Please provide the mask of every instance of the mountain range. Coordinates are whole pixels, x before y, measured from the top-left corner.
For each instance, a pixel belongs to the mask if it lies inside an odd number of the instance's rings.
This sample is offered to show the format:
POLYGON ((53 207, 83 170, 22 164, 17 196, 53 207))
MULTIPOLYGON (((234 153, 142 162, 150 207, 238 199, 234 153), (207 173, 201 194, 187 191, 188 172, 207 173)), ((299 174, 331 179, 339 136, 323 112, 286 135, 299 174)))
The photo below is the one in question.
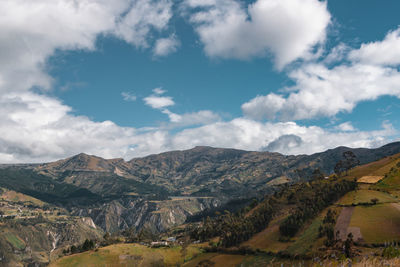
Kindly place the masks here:
MULTIPOLYGON (((52 251, 64 244, 82 242, 83 231, 89 226, 92 236, 100 236, 105 232, 116 233, 129 229, 140 232, 143 228, 153 233, 161 233, 195 219, 203 219, 205 214, 212 214, 216 211, 230 210, 235 211, 249 204, 255 199, 261 199, 265 196, 277 191, 283 185, 312 180, 314 171, 319 170, 321 174, 327 176, 333 173, 336 163, 343 158, 343 153, 350 151, 356 156, 360 164, 365 164, 400 153, 400 141, 374 149, 340 147, 311 155, 284 155, 277 153, 206 147, 197 147, 188 150, 167 152, 127 161, 123 159, 107 159, 82 153, 69 158, 42 164, 14 164, 0 165, 0 188, 13 191, 36 199, 47 204, 42 208, 34 207, 44 214, 50 214, 42 222, 42 232, 52 232, 51 236, 44 234, 41 249, 47 248, 51 244, 52 251), (79 218, 88 223, 78 227, 73 226, 79 218), (65 232, 66 227, 71 227, 72 231, 65 232)), ((23 216, 16 212, 18 229, 31 229, 30 225, 35 225, 36 221, 23 216)), ((31 206, 8 198, 6 204, 11 213, 31 206)), ((0 243, 7 244, 9 236, 0 234, 0 243)), ((8 255, 16 248, 12 246, 0 254, 8 255)), ((4 224, 3 233, 11 230, 12 225, 4 224)), ((21 255, 26 255, 32 248, 26 253, 27 245, 21 255)), ((22 230, 26 233, 32 230, 22 230)))
POLYGON ((147 226, 157 231, 162 231, 172 226, 183 222, 190 216, 197 212, 223 205, 234 199, 250 199, 260 197, 273 191, 277 185, 310 179, 314 170, 318 169, 326 175, 333 173, 335 164, 342 158, 343 152, 352 150, 362 165, 400 152, 400 141, 374 149, 340 147, 311 155, 284 155, 277 153, 248 151, 200 146, 188 150, 168 152, 127 161, 120 159, 107 159, 82 153, 66 159, 37 165, 2 165, 0 173, 0 186, 31 195, 45 201, 65 207, 75 214, 89 216, 106 231, 112 232, 133 226, 137 228, 147 226))

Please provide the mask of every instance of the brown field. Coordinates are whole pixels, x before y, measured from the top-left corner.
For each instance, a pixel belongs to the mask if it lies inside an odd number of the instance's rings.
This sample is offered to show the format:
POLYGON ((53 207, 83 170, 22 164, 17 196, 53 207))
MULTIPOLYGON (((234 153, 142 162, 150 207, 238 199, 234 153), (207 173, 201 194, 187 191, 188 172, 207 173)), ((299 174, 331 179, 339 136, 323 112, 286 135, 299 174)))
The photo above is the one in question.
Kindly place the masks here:
POLYGON ((341 212, 337 220, 337 222, 335 226, 335 234, 338 230, 339 232, 339 239, 342 240, 346 240, 347 236, 347 230, 350 223, 351 219, 354 209, 354 207, 344 207, 341 212))
POLYGON ((358 183, 363 183, 374 184, 383 179, 385 177, 383 176, 364 176, 357 180, 358 183))
POLYGON ((244 259, 246 257, 242 255, 228 255, 220 254, 222 255, 218 255, 212 258, 211 257, 211 261, 215 263, 215 266, 231 267, 239 265, 244 259))
POLYGON ((361 231, 364 240, 368 243, 382 243, 386 241, 400 240, 400 212, 397 206, 394 206, 393 203, 387 204, 380 204, 372 206, 359 206, 355 207, 349 226, 354 227, 359 227, 361 231))

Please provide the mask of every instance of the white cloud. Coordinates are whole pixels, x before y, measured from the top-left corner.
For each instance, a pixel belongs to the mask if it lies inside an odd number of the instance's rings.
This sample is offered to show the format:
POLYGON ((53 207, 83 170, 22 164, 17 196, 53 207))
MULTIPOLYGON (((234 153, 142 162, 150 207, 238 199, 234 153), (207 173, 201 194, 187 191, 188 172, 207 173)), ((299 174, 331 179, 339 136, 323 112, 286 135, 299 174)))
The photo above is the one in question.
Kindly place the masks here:
POLYGON ((138 47, 148 47, 148 36, 152 29, 159 31, 166 29, 168 25, 168 23, 172 16, 172 1, 168 0, 161 0, 157 1, 149 0, 138 0, 134 1, 130 1, 132 4, 129 12, 119 19, 115 30, 115 34, 122 39, 138 47))
POLYGON ((299 58, 309 57, 314 46, 324 42, 328 25, 331 17, 325 1, 311 0, 259 0, 245 8, 238 1, 230 0, 209 0, 205 1, 191 0, 186 0, 185 3, 188 9, 201 9, 190 15, 190 21, 193 23, 208 56, 213 57, 245 59, 257 56, 263 56, 267 53, 272 53, 278 68, 282 68, 287 64, 299 58))
POLYGON ((95 0, 1 0, 0 5, 0 92, 6 92, 29 89, 33 86, 37 86, 43 89, 51 88, 52 79, 46 72, 46 61, 57 49, 64 50, 94 50, 97 37, 101 34, 117 36, 139 47, 147 47, 153 29, 160 31, 166 28, 171 15, 171 1, 163 0, 158 1, 146 0, 117 0, 113 1, 95 0))
POLYGON ((397 42, 398 31, 389 33, 383 41, 365 45, 358 49, 351 50, 343 45, 337 47, 327 56, 328 61, 323 61, 319 63, 305 63, 290 72, 289 77, 294 81, 295 85, 285 89, 279 94, 273 93, 263 96, 258 96, 241 106, 245 115, 257 119, 265 118, 270 119, 278 118, 282 120, 293 120, 308 119, 318 117, 331 117, 341 112, 351 112, 356 105, 363 101, 371 101, 386 95, 400 98, 400 73, 397 65, 389 66, 395 64, 400 64, 400 45, 392 45, 397 42), (354 61, 341 63, 331 67, 324 65, 334 62, 333 57, 346 57, 348 52, 348 57, 354 61), (382 53, 382 57, 378 56, 382 53))
POLYGON ((162 124, 161 128, 165 129, 169 129, 179 127, 189 126, 196 125, 202 125, 215 122, 221 120, 220 116, 211 111, 207 110, 203 110, 196 112, 180 114, 175 113, 169 110, 167 107, 176 105, 171 96, 161 96, 168 91, 166 91, 160 87, 152 90, 153 94, 145 98, 144 97, 145 104, 155 109, 159 109, 163 113, 167 115, 169 119, 169 123, 162 124))
MULTIPOLYGON (((239 118, 229 121, 221 121, 218 115, 206 110, 191 113, 177 114, 166 109, 175 104, 172 97, 163 95, 166 91, 160 88, 153 89, 153 94, 143 99, 146 104, 167 114, 170 120, 169 124, 145 129, 121 127, 110 121, 95 122, 84 116, 73 116, 71 107, 64 105, 60 100, 31 91, 32 85, 45 89, 51 89, 52 78, 46 73, 46 61, 57 50, 94 50, 97 37, 102 34, 116 36, 138 47, 148 47, 154 38, 153 34, 166 29, 171 16, 171 1, 131 0, 106 1, 102 0, 2 0, 0 7, 0 162, 40 162, 58 159, 82 152, 93 154, 108 158, 117 157, 131 158, 176 149, 187 149, 197 145, 206 145, 256 150, 269 146, 288 154, 311 153, 342 145, 357 147, 377 146, 389 141, 396 132, 388 123, 379 130, 366 132, 355 130, 350 132, 345 129, 325 129, 314 126, 302 126, 293 122, 265 123, 246 118, 239 118), (170 131, 170 127, 188 126, 203 125, 189 129, 170 131)), ((246 58, 263 54, 268 51, 275 55, 278 68, 298 58, 307 56, 313 46, 322 42, 330 16, 326 8, 326 3, 315 0, 260 0, 246 9, 237 2, 225 0, 187 0, 189 6, 201 6, 202 10, 191 17, 208 54, 212 56, 246 58)), ((260 96, 253 106, 270 103, 265 107, 271 117, 278 115, 283 117, 299 113, 298 117, 315 116, 319 114, 335 114, 340 110, 350 111, 358 101, 373 99, 383 94, 398 95, 399 74, 394 68, 357 64, 329 68, 316 64, 306 64, 302 69, 289 73, 296 84, 288 96, 275 94, 266 97, 260 96), (330 88, 337 90, 331 93, 330 88)), ((265 116, 264 112, 253 109, 254 116, 265 116)), ((134 96, 128 93, 128 99, 133 100, 134 96)))
POLYGON ((170 37, 166 38, 161 38, 156 41, 153 51, 154 55, 159 57, 166 56, 172 53, 176 52, 180 44, 175 35, 171 35, 170 37))
POLYGON ((155 109, 162 109, 171 106, 175 105, 175 103, 172 98, 173 97, 167 96, 161 96, 165 91, 159 88, 157 88, 152 91, 156 94, 154 94, 144 98, 143 101, 144 99, 145 104, 155 109))
POLYGON ((384 65, 391 66, 395 66, 400 64, 400 27, 394 31, 388 33, 383 41, 379 41, 363 44, 361 45, 360 49, 351 51, 349 55, 349 59, 353 61, 359 62, 365 64, 384 65))
POLYGON ((350 47, 343 43, 340 43, 340 44, 334 47, 330 52, 324 59, 323 62, 327 64, 336 63, 342 61, 347 55, 350 50, 350 47))
MULTIPOLYGON (((0 162, 40 162, 54 160, 83 152, 108 158, 119 157, 129 158, 178 149, 188 149, 198 145, 207 145, 219 147, 229 147, 250 150, 257 150, 267 147, 271 142, 276 145, 269 145, 281 152, 291 154, 313 153, 341 145, 345 145, 353 147, 375 147, 381 145, 390 140, 393 135, 397 134, 390 124, 384 124, 381 130, 366 132, 361 131, 345 132, 338 130, 329 130, 314 126, 301 126, 293 122, 279 123, 264 123, 243 118, 238 118, 231 121, 210 122, 200 127, 182 130, 172 133, 161 127, 143 130, 127 127, 120 127, 109 121, 99 122, 94 122, 83 116, 74 116, 70 114, 71 109, 56 99, 41 95, 29 93, 19 93, 0 96, 0 113, 4 115, 0 117, 0 162), (287 135, 298 136, 297 141, 283 137, 287 135)), ((209 117, 213 119, 211 114, 201 114, 183 115, 182 119, 188 118, 193 119, 197 116, 209 117)))
POLYGON ((362 131, 348 132, 344 132, 324 129, 316 126, 301 126, 293 122, 286 122, 274 123, 268 122, 264 123, 252 120, 242 118, 238 118, 228 122, 219 122, 192 129, 187 129, 177 133, 172 140, 172 146, 176 148, 186 148, 197 145, 208 145, 220 147, 231 147, 248 150, 259 150, 266 147, 271 143, 283 136, 293 135, 298 137, 296 144, 292 145, 282 146, 283 150, 278 150, 278 152, 289 154, 308 154, 317 152, 343 145, 351 147, 375 147, 385 144, 390 138, 398 132, 389 124, 384 124, 381 130, 366 132, 362 131))
POLYGON ((132 94, 134 93, 128 92, 122 92, 121 95, 125 101, 136 101, 137 99, 136 95, 132 94))
POLYGON ((196 112, 189 113, 179 114, 174 113, 167 109, 165 109, 161 112, 168 115, 168 116, 171 122, 162 127, 169 129, 168 128, 184 127, 185 126, 201 125, 210 124, 221 120, 220 116, 211 111, 207 110, 203 110, 196 112))
POLYGON ((156 88, 152 90, 154 94, 159 95, 161 95, 165 93, 167 91, 165 90, 160 87, 159 87, 157 88, 156 88))
POLYGON ((352 131, 356 131, 356 130, 352 124, 351 122, 346 122, 342 123, 335 127, 335 129, 336 129, 340 131, 347 132, 352 131))

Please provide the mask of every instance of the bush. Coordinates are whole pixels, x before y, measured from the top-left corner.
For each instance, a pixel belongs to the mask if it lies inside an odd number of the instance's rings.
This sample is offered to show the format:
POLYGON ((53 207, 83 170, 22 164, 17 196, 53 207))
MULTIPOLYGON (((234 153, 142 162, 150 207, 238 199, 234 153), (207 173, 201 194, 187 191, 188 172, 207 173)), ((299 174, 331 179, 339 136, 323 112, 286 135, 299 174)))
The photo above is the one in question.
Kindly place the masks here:
POLYGON ((399 248, 393 247, 394 246, 390 246, 385 248, 384 249, 382 255, 383 257, 387 258, 391 258, 400 257, 400 252, 399 248))

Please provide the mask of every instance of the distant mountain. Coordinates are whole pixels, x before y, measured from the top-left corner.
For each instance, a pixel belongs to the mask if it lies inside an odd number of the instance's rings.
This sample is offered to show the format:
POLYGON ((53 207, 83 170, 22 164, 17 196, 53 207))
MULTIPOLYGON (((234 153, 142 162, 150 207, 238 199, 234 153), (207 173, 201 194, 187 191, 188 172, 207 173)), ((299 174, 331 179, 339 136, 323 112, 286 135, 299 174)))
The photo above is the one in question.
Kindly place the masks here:
POLYGON ((340 147, 311 155, 286 156, 278 153, 262 152, 254 152, 232 149, 215 148, 201 146, 182 151, 173 151, 125 161, 121 159, 113 159, 107 160, 99 157, 80 154, 67 159, 41 165, 35 169, 40 173, 54 178, 63 182, 73 184, 90 190, 95 193, 103 195, 111 194, 132 193, 144 194, 140 190, 148 185, 160 192, 164 190, 173 195, 200 196, 215 196, 221 198, 235 198, 250 194, 264 193, 272 185, 288 182, 310 179, 312 171, 318 168, 326 174, 332 173, 335 165, 342 157, 344 151, 353 151, 362 164, 370 162, 400 152, 400 142, 386 145, 380 148, 374 149, 340 147), (118 182, 124 187, 114 185, 118 182))
POLYGON ((326 174, 332 173, 335 165, 342 157, 344 151, 353 151, 362 165, 400 152, 400 141, 374 149, 340 147, 311 155, 288 156, 277 153, 247 151, 199 146, 188 150, 168 152, 127 161, 120 159, 105 159, 95 156, 81 154, 54 162, 36 165, 3 166, 0 170, 0 186, 24 193, 54 204, 63 206, 75 215, 88 216, 104 230, 112 232, 134 226, 138 229, 145 227, 158 231, 163 231, 173 226, 181 224, 189 217, 199 212, 222 206, 232 200, 245 199, 249 200, 255 197, 261 197, 273 191, 276 185, 311 179, 312 173, 317 167, 326 174))

